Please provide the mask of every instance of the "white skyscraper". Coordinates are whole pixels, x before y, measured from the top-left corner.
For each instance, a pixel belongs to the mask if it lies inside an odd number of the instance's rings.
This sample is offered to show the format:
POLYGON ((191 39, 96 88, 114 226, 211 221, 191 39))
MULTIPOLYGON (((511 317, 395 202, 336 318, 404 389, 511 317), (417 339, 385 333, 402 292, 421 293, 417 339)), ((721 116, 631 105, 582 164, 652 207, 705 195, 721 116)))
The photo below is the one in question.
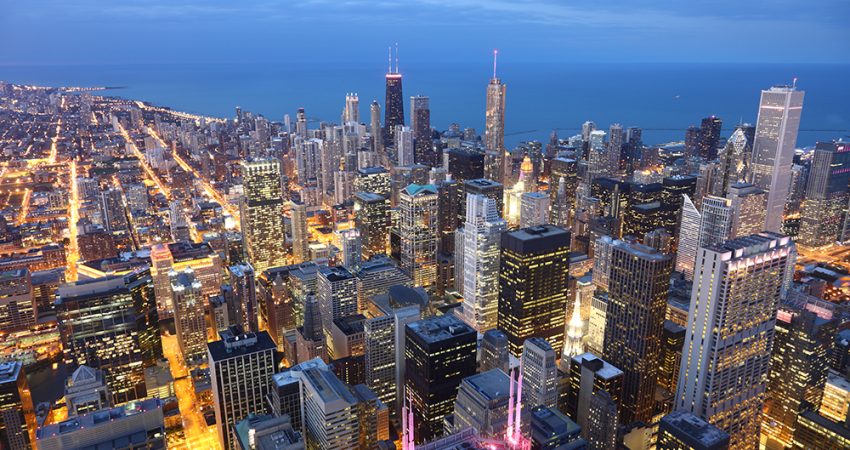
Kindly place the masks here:
POLYGON ((685 279, 692 280, 694 272, 694 266, 699 245, 699 233, 701 221, 701 215, 688 195, 683 195, 683 205, 680 220, 678 243, 678 250, 676 254, 676 271, 684 274, 685 279))
POLYGON ((437 241, 438 197, 437 188, 433 185, 422 185, 412 184, 403 189, 399 197, 399 209, 398 230, 401 242, 401 268, 413 279, 414 285, 427 288, 433 285, 436 280, 437 264, 436 260, 437 250, 437 241))
POLYGON ((731 434, 730 449, 758 449, 759 430, 778 304, 793 271, 796 249, 790 238, 774 233, 765 232, 706 247, 699 252, 695 271, 697 278, 694 283, 674 409, 689 411, 731 434))
POLYGON ((306 206, 302 203, 291 203, 291 221, 292 245, 292 252, 294 263, 299 264, 310 259, 309 254, 309 234, 307 224, 307 211, 306 206))
POLYGON ((397 126, 395 135, 396 139, 396 147, 398 154, 398 166, 409 166, 414 164, 414 148, 413 131, 410 127, 404 126, 397 126))
POLYGON ((337 237, 342 256, 342 262, 345 267, 353 271, 354 271, 360 267, 362 256, 361 257, 362 249, 360 232, 356 229, 349 229, 337 232, 337 237))
POLYGON ((359 99, 358 94, 354 93, 347 93, 346 96, 345 108, 343 114, 343 123, 359 123, 360 119, 359 108, 359 99))
POLYGON ((506 222, 499 217, 495 199, 478 194, 468 194, 466 205, 466 220, 463 233, 463 284, 464 288, 463 317, 467 323, 481 333, 496 327, 497 320, 500 238, 502 233, 506 228, 506 222))
POLYGON ((775 86, 761 92, 761 96, 753 149, 752 168, 752 183, 767 192, 767 201, 765 230, 778 232, 782 223, 785 202, 790 190, 791 169, 802 110, 804 91, 797 90, 795 86, 775 86))
POLYGON ((521 195, 520 216, 520 228, 543 225, 549 223, 549 214, 550 196, 542 192, 526 192, 521 195))
POLYGON ((541 405, 547 407, 556 408, 558 401, 558 377, 556 361, 556 354, 551 345, 544 338, 532 337, 524 342, 521 360, 522 382, 522 399, 524 409, 528 410, 541 405))
POLYGON ((700 228, 699 233, 699 248, 710 246, 716 244, 720 244, 728 239, 731 230, 732 222, 732 213, 731 202, 725 198, 708 196, 703 199, 702 204, 700 228))

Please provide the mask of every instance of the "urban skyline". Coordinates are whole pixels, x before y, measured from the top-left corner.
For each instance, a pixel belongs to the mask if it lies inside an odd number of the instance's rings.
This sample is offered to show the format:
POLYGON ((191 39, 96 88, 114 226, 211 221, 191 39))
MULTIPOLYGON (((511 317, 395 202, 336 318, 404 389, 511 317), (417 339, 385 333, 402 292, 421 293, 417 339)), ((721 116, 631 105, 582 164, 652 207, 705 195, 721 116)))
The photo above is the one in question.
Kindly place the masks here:
MULTIPOLYGON (((640 124, 617 119, 598 123, 590 114, 564 128, 537 124, 526 141, 509 140, 512 117, 538 114, 511 82, 517 71, 500 72, 501 51, 490 49, 491 74, 440 63, 477 80, 476 120, 435 109, 435 93, 409 89, 417 66, 406 69, 405 36, 449 4, 433 0, 413 3, 399 43, 386 44, 386 71, 369 78, 383 95, 368 99, 350 87, 334 97, 331 116, 314 116, 326 97, 302 92, 309 101, 274 118, 236 103, 227 115, 202 115, 139 98, 125 98, 119 87, 0 82, 0 435, 0 449, 74 450, 82 447, 244 450, 789 450, 850 448, 850 146, 841 137, 841 120, 803 129, 809 101, 834 94, 794 78, 752 90, 751 123, 708 110, 669 127, 673 142, 652 142, 640 124), (817 144, 801 146, 801 132, 817 134, 817 144)), ((492 42, 531 28, 528 37, 506 46, 512 52, 523 42, 545 42, 514 60, 515 65, 552 45, 543 35, 566 25, 604 30, 626 18, 624 9, 582 9, 545 0, 477 2, 460 0, 449 23, 467 17, 471 31, 485 22, 496 29, 510 13, 517 24, 492 42)), ((276 2, 232 7, 220 3, 164 5, 155 0, 119 7, 85 0, 75 6, 115 25, 134 13, 139 22, 234 15, 233 37, 261 13, 274 20, 276 2)), ((622 32, 601 33, 614 41, 638 32, 657 34, 657 21, 678 19, 667 40, 687 23, 702 33, 717 15, 659 1, 635 8, 622 32)), ((775 31, 791 10, 779 4, 770 16, 753 9, 760 1, 740 7, 732 17, 750 24, 739 40, 759 45, 758 29, 775 31)), ((329 37, 340 12, 354 20, 367 10, 385 19, 392 5, 369 7, 357 0, 327 9, 329 37)), ((823 0, 796 16, 802 30, 831 5, 823 0)), ((46 0, 35 3, 21 21, 66 8, 46 0)), ((309 1, 283 11, 308 14, 324 2, 309 1)), ((799 41, 818 39, 834 31, 833 15, 820 32, 799 41)), ((459 55, 476 47, 477 37, 458 47, 459 55)), ((633 56, 650 62, 652 50, 633 56)), ((353 21, 350 40, 362 33, 353 21)), ((167 59, 182 43, 161 53, 167 59)))

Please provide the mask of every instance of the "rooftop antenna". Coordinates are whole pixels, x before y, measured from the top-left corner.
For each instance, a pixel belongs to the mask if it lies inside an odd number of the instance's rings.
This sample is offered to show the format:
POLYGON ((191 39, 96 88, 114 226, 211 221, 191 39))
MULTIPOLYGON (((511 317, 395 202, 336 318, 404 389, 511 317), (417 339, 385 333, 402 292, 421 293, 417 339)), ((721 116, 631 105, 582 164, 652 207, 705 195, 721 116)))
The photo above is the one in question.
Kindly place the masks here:
POLYGON ((395 45, 396 55, 395 63, 396 61, 396 66, 395 73, 399 73, 399 67, 398 48, 398 44, 396 41, 395 45))
POLYGON ((494 49, 493 56, 493 79, 496 79, 497 77, 496 73, 497 74, 496 70, 497 66, 497 60, 498 50, 496 49, 494 49))
POLYGON ((795 88, 796 88, 797 78, 798 77, 793 77, 792 82, 792 87, 795 88))
POLYGON ((388 73, 392 73, 392 47, 390 46, 388 46, 388 73))

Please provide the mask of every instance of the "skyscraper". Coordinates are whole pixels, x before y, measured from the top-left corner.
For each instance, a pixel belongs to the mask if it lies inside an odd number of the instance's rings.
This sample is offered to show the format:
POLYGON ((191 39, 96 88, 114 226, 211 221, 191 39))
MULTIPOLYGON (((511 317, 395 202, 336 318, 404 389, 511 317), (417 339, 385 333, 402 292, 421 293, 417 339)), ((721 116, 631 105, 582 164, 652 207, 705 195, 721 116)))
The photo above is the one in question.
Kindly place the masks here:
POLYGON ((730 434, 730 448, 753 449, 758 447, 760 419, 764 400, 778 303, 793 267, 796 251, 790 238, 773 233, 764 233, 736 239, 704 248, 699 252, 695 272, 697 276, 692 294, 685 345, 674 408, 691 412, 730 434))
POLYGON ((438 199, 437 190, 434 185, 425 185, 411 184, 402 190, 399 203, 399 224, 398 229, 401 242, 401 267, 413 280, 415 286, 429 288, 436 282, 436 272, 437 240, 438 199))
POLYGON ((187 366, 197 365, 203 362, 206 356, 207 333, 204 298, 201 292, 201 283, 194 277, 194 272, 190 267, 181 272, 172 271, 169 275, 171 282, 171 290, 175 305, 175 325, 178 342, 182 355, 187 366))
POLYGON ((415 439, 417 443, 426 442, 442 434, 444 417, 453 411, 458 389, 463 379, 476 373, 476 348, 477 332, 452 315, 445 315, 426 319, 411 323, 406 326, 405 357, 405 387, 412 407, 415 426, 415 439))
POLYGON ((609 128, 609 140, 607 150, 609 170, 613 174, 618 173, 620 168, 621 156, 624 144, 624 137, 625 137, 622 125, 618 123, 613 123, 609 128))
POLYGON ((463 260, 455 263, 463 265, 463 316, 465 322, 481 333, 497 326, 499 259, 501 233, 506 229, 506 222, 498 216, 495 200, 481 195, 471 194, 466 197, 466 220, 463 230, 463 260))
POLYGON ((720 164, 718 176, 715 181, 712 190, 713 195, 724 197, 727 195, 729 187, 734 184, 740 182, 746 182, 749 178, 750 167, 752 155, 752 151, 755 134, 755 127, 748 124, 742 124, 737 126, 727 141, 722 151, 719 156, 720 164))
POLYGON ((356 279, 346 267, 320 267, 317 282, 317 293, 326 340, 330 341, 331 326, 334 320, 358 313, 357 288, 356 279))
POLYGON ((28 269, 23 268, 15 270, 0 272, 0 332, 7 333, 27 329, 36 324, 37 314, 31 276, 28 269))
POLYGON ((729 238, 736 238, 758 233, 763 230, 765 218, 765 208, 766 196, 764 191, 749 183, 743 182, 738 182, 729 186, 726 194, 731 208, 732 223, 729 238))
POLYGON ((286 265, 285 239, 280 164, 277 159, 256 159, 242 161, 241 166, 243 180, 244 196, 240 206, 240 216, 246 256, 256 271, 261 272, 270 267, 286 265))
POLYGON ((360 267, 362 260, 362 243, 360 231, 356 228, 339 231, 336 233, 342 255, 342 265, 351 270, 356 270, 360 267))
POLYGON ((266 412, 268 407, 266 396, 270 393, 272 376, 276 372, 275 345, 267 332, 251 333, 243 333, 239 326, 235 326, 221 333, 221 340, 208 343, 208 356, 212 388, 212 392, 219 442, 224 450, 239 449, 234 430, 234 425, 252 413, 259 414, 266 412))
POLYGON ((821 318, 804 307, 790 304, 783 304, 778 311, 775 331, 774 346, 771 356, 770 369, 768 377, 764 413, 762 417, 762 434, 786 447, 790 447, 792 443, 798 415, 805 409, 804 401, 817 409, 820 405, 829 369, 827 353, 835 337, 836 330, 834 321, 821 318))
POLYGON ((296 203, 292 202, 290 211, 291 215, 292 250, 293 262, 297 264, 310 260, 309 251, 309 234, 307 226, 307 213, 306 206, 302 203, 296 203))
POLYGON ((661 362, 661 341, 669 287, 669 280, 673 265, 672 256, 639 244, 633 244, 614 240, 611 258, 611 270, 609 282, 609 299, 605 332, 605 359, 624 372, 622 397, 620 410, 622 423, 628 424, 634 421, 650 422, 653 415, 654 394, 658 368, 661 362))
POLYGON ((410 166, 414 165, 415 161, 414 132, 410 127, 400 125, 395 128, 395 146, 397 154, 397 166, 410 166))
POLYGON ((31 439, 30 430, 34 431, 36 427, 33 404, 22 363, 15 361, 0 362, 0 448, 12 450, 27 450, 35 447, 31 439))
POLYGON ((850 183, 850 143, 835 141, 836 142, 818 143, 813 155, 807 183, 805 199, 803 204, 798 242, 803 247, 815 248, 829 246, 844 238, 844 218, 848 203, 848 183, 850 183))
POLYGON ((530 410, 538 406, 553 408, 558 407, 558 371, 556 363, 556 354, 549 343, 543 338, 533 337, 526 340, 523 345, 523 351, 521 359, 522 383, 522 401, 525 409, 530 410))
POLYGON ((432 167, 436 167, 442 163, 438 158, 432 147, 430 119, 430 114, 429 97, 425 96, 414 96, 410 98, 411 104, 411 128, 413 132, 414 146, 414 158, 416 163, 432 167))
POLYGON ((501 331, 497 329, 492 329, 484 331, 479 350, 479 372, 485 372, 492 369, 499 369, 506 373, 509 371, 509 346, 507 336, 501 331))
POLYGON ((550 196, 542 192, 526 192, 521 195, 520 216, 520 228, 543 225, 549 223, 549 215, 550 196))
POLYGON ((384 145, 384 138, 380 120, 381 112, 381 108, 377 100, 373 100, 370 106, 370 131, 372 139, 372 150, 379 155, 383 155, 384 145))
POLYGON ((452 429, 446 431, 459 432, 468 428, 474 428, 483 436, 502 438, 506 432, 510 382, 507 374, 497 369, 491 369, 463 379, 459 388, 457 397, 454 407, 452 429))
POLYGON ((664 416, 659 423, 657 450, 724 450, 729 448, 729 435, 702 419, 688 412, 682 411, 676 411, 664 416))
POLYGON ((720 244, 729 238, 733 218, 730 199, 709 196, 703 199, 701 213, 701 218, 699 236, 699 248, 702 248, 717 244, 720 244))
POLYGON ((346 93, 345 106, 343 113, 343 124, 350 123, 360 123, 359 104, 359 98, 358 94, 354 93, 346 93))
POLYGON ((775 86, 761 92, 761 96, 753 148, 752 171, 752 183, 767 192, 766 220, 764 230, 778 232, 783 219, 785 201, 788 195, 790 186, 791 170, 804 97, 804 91, 797 90, 796 85, 791 86, 775 86))
POLYGON ((484 136, 485 144, 485 178, 504 184, 508 169, 506 164, 504 140, 506 85, 501 82, 496 73, 496 60, 498 51, 494 51, 493 75, 487 87, 485 121, 485 132, 484 136))
POLYGON ((678 249, 676 255, 676 260, 675 269, 683 274, 686 280, 692 280, 694 275, 694 266, 696 259, 697 252, 699 248, 701 215, 689 196, 685 195, 682 210, 680 217, 678 243, 678 249))
POLYGON ((394 71, 392 65, 392 50, 390 47, 389 65, 386 77, 385 110, 384 124, 385 134, 385 146, 390 147, 395 145, 396 139, 396 126, 403 126, 405 122, 404 117, 404 104, 402 89, 402 76, 398 70, 398 57, 396 48, 396 63, 394 71))
POLYGON ((699 156, 707 160, 714 160, 717 156, 717 148, 719 143, 722 124, 722 120, 715 116, 711 116, 702 119, 697 142, 697 150, 699 156))
POLYGON ((255 272, 253 268, 250 264, 239 264, 229 267, 229 271, 230 285, 233 293, 234 309, 236 313, 235 323, 239 324, 244 332, 255 332, 259 331, 259 307, 256 292, 255 272))
POLYGON ((116 275, 61 285, 57 291, 57 315, 66 361, 70 370, 85 365, 105 372, 107 384, 113 395, 113 403, 117 404, 145 397, 147 393, 144 377, 144 365, 153 365, 162 355, 158 321, 149 272, 145 269, 122 276, 116 275))
POLYGON ((619 402, 622 393, 623 373, 620 369, 599 358, 591 353, 584 354, 573 357, 569 366, 569 389, 563 411, 575 419, 578 424, 585 430, 589 425, 591 398, 598 391, 605 391, 613 402, 619 402))
POLYGON ((552 226, 539 226, 503 233, 501 238, 500 271, 499 278, 500 290, 498 306, 498 328, 508 336, 511 354, 519 358, 525 340, 531 337, 545 338, 558 355, 563 345, 568 291, 570 233, 564 229, 552 226))

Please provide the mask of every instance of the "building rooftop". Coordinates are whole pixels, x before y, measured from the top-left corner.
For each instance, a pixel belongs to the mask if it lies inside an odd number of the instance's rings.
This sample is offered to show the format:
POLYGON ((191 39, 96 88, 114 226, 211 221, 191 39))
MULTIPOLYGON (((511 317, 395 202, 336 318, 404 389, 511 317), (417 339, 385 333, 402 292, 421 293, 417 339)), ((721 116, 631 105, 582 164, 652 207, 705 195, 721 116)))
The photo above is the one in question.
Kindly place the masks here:
POLYGON ((39 439, 73 432, 82 429, 91 428, 107 422, 112 422, 143 413, 152 411, 163 408, 162 401, 158 398, 152 398, 144 400, 130 402, 119 406, 100 410, 73 417, 61 422, 44 426, 37 431, 37 438, 39 439))
POLYGON ((387 199, 385 197, 379 194, 371 192, 359 191, 355 193, 355 197, 360 200, 367 203, 372 203, 384 201, 387 199))
POLYGON ((707 247, 710 250, 722 253, 731 252, 733 258, 747 257, 757 253, 761 253, 780 246, 788 245, 791 241, 790 237, 777 233, 765 231, 760 233, 748 236, 741 237, 707 247))
POLYGON ((478 333, 459 319, 452 315, 443 315, 417 321, 407 325, 408 328, 426 342, 432 343, 467 334, 478 333))
POLYGON ((333 320, 334 325, 347 336, 364 332, 364 324, 366 317, 362 314, 355 314, 338 318, 333 320))
POLYGON ((465 180, 463 184, 479 189, 485 189, 502 188, 503 186, 502 184, 492 180, 484 178, 465 180))
POLYGON ((728 442, 729 438, 728 434, 689 412, 683 411, 675 411, 663 417, 661 420, 662 427, 668 427, 669 429, 678 431, 680 435, 687 436, 704 446, 708 446, 717 445, 723 442, 728 442))
POLYGON ((240 327, 233 327, 220 333, 221 340, 208 343, 208 350, 214 361, 219 361, 242 355, 265 351, 272 351, 277 348, 267 331, 263 331, 256 333, 242 333, 240 327))
POLYGON ((323 266, 319 269, 319 273, 325 278, 332 282, 341 281, 349 279, 353 277, 352 273, 346 268, 342 266, 323 266))
POLYGON ((581 428, 578 424, 556 409, 542 406, 537 406, 531 412, 532 422, 543 428, 549 433, 560 436, 569 435, 579 435, 581 428))
POLYGON ((500 369, 492 369, 463 379, 462 384, 470 387, 476 392, 489 401, 498 399, 503 397, 506 398, 509 396, 509 390, 510 378, 500 369))
POLYGON ((501 239, 501 243, 502 247, 521 253, 532 253, 548 251, 553 251, 559 247, 569 247, 570 243, 570 232, 562 228, 551 225, 540 225, 503 233, 501 239))
POLYGON ((409 184, 404 190, 405 193, 410 196, 425 195, 431 194, 432 195, 437 195, 437 186, 430 184, 423 185, 415 184, 409 184))
POLYGON ((22 368, 22 363, 17 361, 9 361, 0 363, 0 384, 10 383, 15 383, 19 377, 20 372, 22 368))
POLYGON ((586 352, 586 353, 579 355, 573 357, 571 364, 578 364, 593 369, 598 376, 604 379, 611 379, 623 375, 623 371, 618 368, 603 360, 592 353, 586 352))

